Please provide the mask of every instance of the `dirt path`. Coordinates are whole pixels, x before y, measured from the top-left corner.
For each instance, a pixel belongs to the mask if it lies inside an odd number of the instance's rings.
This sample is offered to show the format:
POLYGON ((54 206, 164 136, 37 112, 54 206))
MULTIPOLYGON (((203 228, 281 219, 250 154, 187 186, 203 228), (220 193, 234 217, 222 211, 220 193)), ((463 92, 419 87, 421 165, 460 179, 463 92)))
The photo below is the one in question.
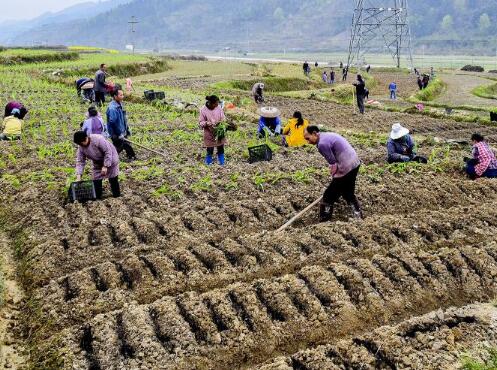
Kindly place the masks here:
POLYGON ((23 299, 23 292, 18 284, 16 280, 13 257, 6 236, 0 233, 0 265, 2 270, 0 272, 3 276, 5 289, 5 305, 0 308, 0 368, 11 369, 20 369, 26 362, 23 352, 24 352, 22 344, 16 338, 15 329, 18 325, 18 318, 20 311, 20 305, 23 299))
POLYGON ((472 94, 472 90, 479 86, 492 84, 493 82, 485 78, 470 74, 458 73, 451 74, 440 74, 440 78, 447 84, 447 91, 436 100, 437 103, 446 104, 452 106, 462 106, 495 107, 495 101, 478 97, 472 94))

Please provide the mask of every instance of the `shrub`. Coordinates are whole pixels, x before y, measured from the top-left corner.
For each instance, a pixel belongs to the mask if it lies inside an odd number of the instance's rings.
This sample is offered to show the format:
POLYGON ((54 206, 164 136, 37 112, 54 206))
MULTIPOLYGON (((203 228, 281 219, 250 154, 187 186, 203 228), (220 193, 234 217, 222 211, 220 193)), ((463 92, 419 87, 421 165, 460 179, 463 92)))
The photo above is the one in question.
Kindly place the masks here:
POLYGON ((294 78, 275 78, 272 77, 268 78, 263 78, 255 80, 238 80, 220 83, 215 85, 216 87, 221 88, 236 89, 241 90, 250 91, 255 83, 262 82, 265 84, 265 90, 268 92, 276 92, 295 91, 310 90, 319 87, 318 83, 306 79, 294 78))
POLYGON ((484 72, 484 68, 480 66, 467 65, 461 68, 462 71, 479 72, 484 72))

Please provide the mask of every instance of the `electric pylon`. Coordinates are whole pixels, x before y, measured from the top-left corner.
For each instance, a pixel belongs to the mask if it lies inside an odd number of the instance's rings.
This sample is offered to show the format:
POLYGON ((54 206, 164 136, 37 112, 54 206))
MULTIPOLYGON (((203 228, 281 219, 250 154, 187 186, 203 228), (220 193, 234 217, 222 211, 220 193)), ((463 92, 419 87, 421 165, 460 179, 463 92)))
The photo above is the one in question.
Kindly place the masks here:
POLYGON ((355 7, 352 22, 351 37, 349 47, 349 54, 346 68, 348 69, 354 64, 360 67, 364 59, 364 55, 368 53, 375 53, 382 54, 387 53, 391 55, 398 69, 401 65, 401 57, 406 56, 408 60, 409 67, 413 70, 413 60, 411 46, 411 37, 408 14, 408 0, 355 0, 355 7))

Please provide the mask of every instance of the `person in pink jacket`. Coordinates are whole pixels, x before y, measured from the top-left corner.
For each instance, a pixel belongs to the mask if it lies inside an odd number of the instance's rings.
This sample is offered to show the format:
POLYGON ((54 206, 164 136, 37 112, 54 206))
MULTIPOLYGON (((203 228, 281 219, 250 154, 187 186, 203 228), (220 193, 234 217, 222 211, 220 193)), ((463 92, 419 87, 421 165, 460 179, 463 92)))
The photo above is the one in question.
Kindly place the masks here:
POLYGON ((79 131, 74 134, 74 141, 78 146, 76 164, 76 169, 77 181, 81 181, 87 159, 90 159, 93 163, 93 180, 97 199, 101 199, 103 191, 102 182, 104 178, 108 178, 112 191, 113 197, 119 197, 121 194, 118 178, 119 172, 119 156, 115 147, 101 135, 88 135, 83 131, 79 131))
POLYGON ((213 162, 214 148, 217 148, 217 156, 219 165, 225 165, 225 160, 224 147, 226 143, 226 137, 218 138, 215 137, 215 127, 225 120, 225 116, 223 111, 219 104, 220 102, 218 97, 214 95, 206 97, 206 105, 200 110, 199 123, 200 128, 203 129, 203 138, 204 146, 207 150, 207 154, 205 160, 205 164, 212 165, 213 162))

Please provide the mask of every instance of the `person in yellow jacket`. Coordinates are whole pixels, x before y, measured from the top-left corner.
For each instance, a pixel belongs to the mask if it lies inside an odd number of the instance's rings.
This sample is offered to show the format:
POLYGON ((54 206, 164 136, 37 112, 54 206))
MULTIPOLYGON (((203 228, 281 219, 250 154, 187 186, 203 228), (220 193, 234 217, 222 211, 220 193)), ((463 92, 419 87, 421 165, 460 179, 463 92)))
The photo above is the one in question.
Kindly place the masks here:
POLYGON ((20 107, 16 106, 8 109, 6 107, 6 113, 5 117, 3 121, 3 131, 0 135, 0 140, 17 140, 21 139, 22 131, 23 119, 27 113, 27 109, 21 105, 20 107))
POLYGON ((308 144, 304 137, 305 130, 309 125, 308 120, 304 120, 301 113, 297 111, 293 114, 293 118, 289 120, 287 124, 283 130, 283 145, 290 147, 297 147, 302 146, 308 144))

